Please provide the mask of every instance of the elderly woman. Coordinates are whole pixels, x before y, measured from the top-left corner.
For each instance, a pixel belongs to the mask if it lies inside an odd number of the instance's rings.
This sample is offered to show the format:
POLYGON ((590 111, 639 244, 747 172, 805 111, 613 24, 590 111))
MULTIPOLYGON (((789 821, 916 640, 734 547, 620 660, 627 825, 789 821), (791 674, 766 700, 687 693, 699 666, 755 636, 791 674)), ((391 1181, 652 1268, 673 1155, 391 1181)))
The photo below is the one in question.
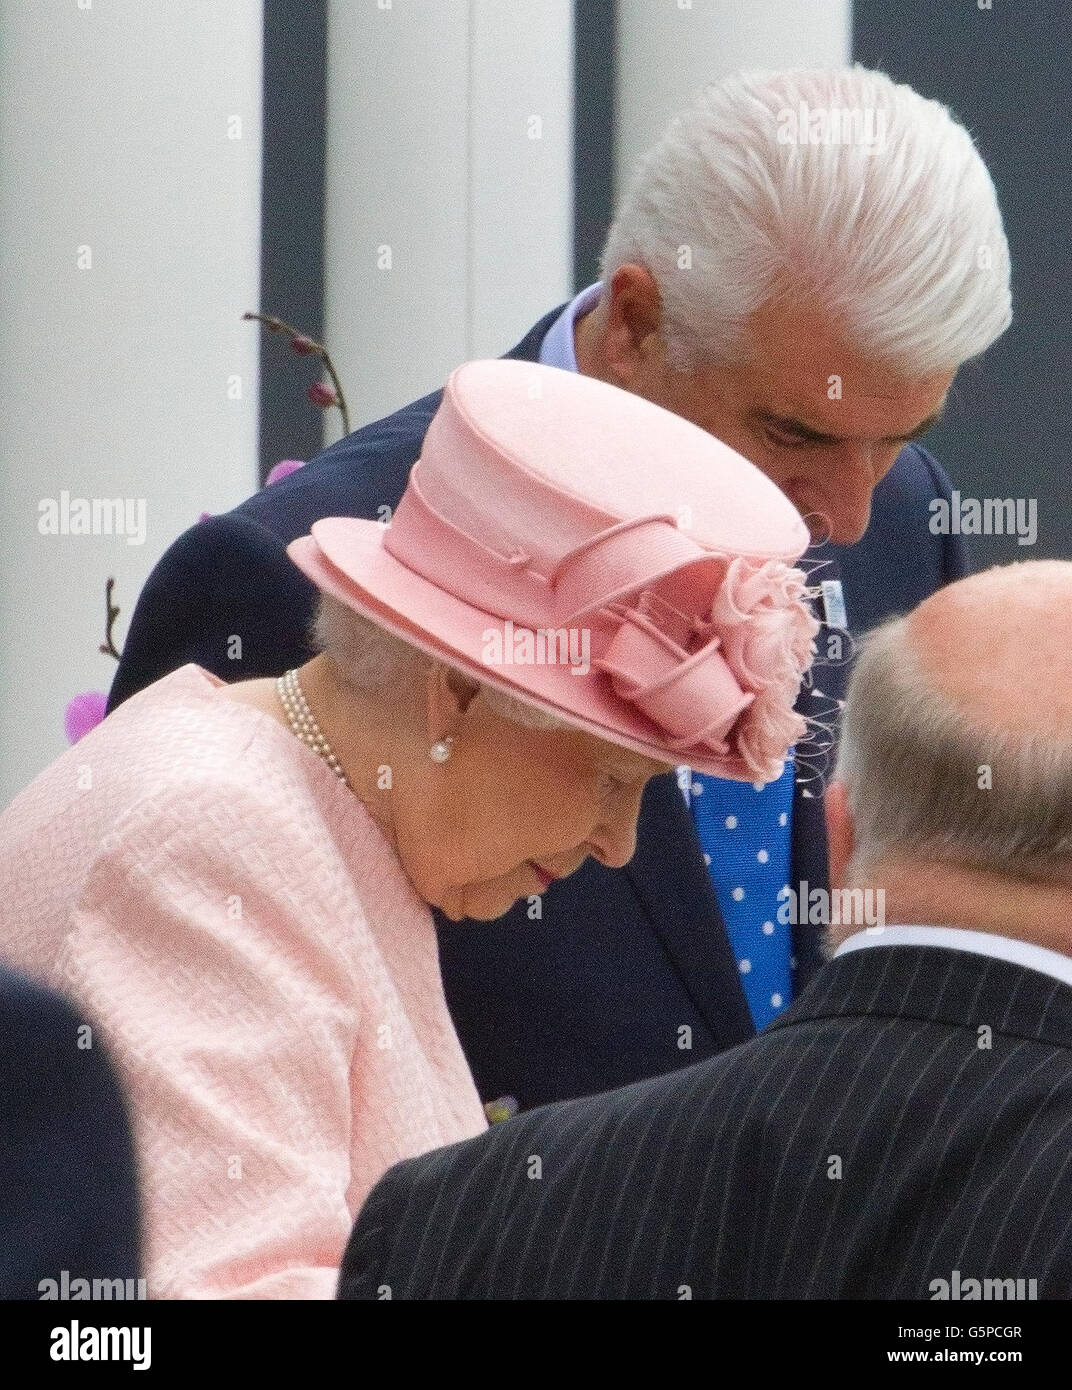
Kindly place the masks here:
POLYGON ((35 780, 4 813, 0 841, 0 952, 72 995, 89 1024, 71 1048, 106 1039, 127 1088, 141 1163, 150 1295, 157 1297, 331 1297, 353 1217, 373 1183, 396 1160, 475 1134, 487 1123, 443 1000, 430 903, 452 918, 494 919, 594 857, 614 867, 629 861, 644 782, 678 763, 737 778, 773 778, 802 726, 792 707, 816 632, 794 562, 808 542, 803 522, 775 486, 720 442, 662 409, 591 378, 515 361, 469 363, 453 374, 391 525, 323 519, 289 553, 323 594, 317 625, 320 654, 298 671, 229 686, 190 664, 133 697, 35 780))

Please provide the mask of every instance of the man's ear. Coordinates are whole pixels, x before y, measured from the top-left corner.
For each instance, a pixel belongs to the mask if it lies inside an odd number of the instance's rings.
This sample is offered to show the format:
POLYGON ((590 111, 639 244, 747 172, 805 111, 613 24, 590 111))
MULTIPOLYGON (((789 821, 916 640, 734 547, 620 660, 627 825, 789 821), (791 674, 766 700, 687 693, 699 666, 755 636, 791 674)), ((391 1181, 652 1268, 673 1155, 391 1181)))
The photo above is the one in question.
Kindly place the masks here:
POLYGON ((430 741, 434 742, 454 733, 469 704, 480 688, 479 682, 451 669, 437 661, 432 661, 427 674, 427 697, 428 733, 430 741))
POLYGON ((603 355, 611 374, 609 378, 618 384, 628 386, 642 367, 652 336, 658 334, 661 321, 661 298, 656 281, 647 268, 635 263, 627 263, 616 270, 609 287, 609 298, 603 337, 603 355))
POLYGON ((824 805, 827 833, 831 889, 845 888, 847 870, 854 851, 854 830, 848 804, 848 796, 845 784, 836 780, 829 783, 824 794, 824 805))

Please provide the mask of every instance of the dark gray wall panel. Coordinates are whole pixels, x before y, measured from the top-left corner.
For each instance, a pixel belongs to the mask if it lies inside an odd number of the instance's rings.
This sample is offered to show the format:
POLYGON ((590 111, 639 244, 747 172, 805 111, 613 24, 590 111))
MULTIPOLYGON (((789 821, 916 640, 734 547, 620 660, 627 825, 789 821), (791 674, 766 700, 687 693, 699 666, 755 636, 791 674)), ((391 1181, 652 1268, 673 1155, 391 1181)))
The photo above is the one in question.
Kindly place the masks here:
MULTIPOLYGON (((248 307, 276 315, 317 339, 321 338, 323 314, 324 158, 326 72, 326 0, 264 0, 264 75, 261 302, 248 307)), ((293 356, 284 337, 251 325, 248 331, 262 333, 259 444, 261 479, 283 458, 311 459, 323 446, 323 411, 306 400, 305 388, 320 377, 316 358, 293 356)))
POLYGON ((994 179, 1002 207, 1013 260, 1014 324, 997 344, 958 374, 946 418, 927 440, 965 496, 1038 498, 1038 539, 1034 546, 1018 546, 1014 537, 981 537, 968 539, 975 566, 1050 555, 1072 558, 1072 517, 1069 452, 1072 429, 1072 263, 1069 240, 1072 223, 1072 149, 1067 95, 1072 74, 1072 4, 1067 0, 993 0, 992 10, 980 10, 973 0, 855 0, 854 57, 947 104, 974 135, 994 179))

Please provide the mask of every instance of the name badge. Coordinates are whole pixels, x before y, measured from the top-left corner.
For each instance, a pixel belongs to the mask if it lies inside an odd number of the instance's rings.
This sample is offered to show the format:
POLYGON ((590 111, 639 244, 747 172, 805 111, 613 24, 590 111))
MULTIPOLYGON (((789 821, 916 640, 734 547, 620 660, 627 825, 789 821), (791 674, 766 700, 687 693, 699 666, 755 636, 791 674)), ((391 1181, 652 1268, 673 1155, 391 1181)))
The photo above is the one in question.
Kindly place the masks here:
POLYGON ((821 582, 821 592, 825 624, 830 627, 848 631, 848 619, 841 580, 826 580, 821 582))

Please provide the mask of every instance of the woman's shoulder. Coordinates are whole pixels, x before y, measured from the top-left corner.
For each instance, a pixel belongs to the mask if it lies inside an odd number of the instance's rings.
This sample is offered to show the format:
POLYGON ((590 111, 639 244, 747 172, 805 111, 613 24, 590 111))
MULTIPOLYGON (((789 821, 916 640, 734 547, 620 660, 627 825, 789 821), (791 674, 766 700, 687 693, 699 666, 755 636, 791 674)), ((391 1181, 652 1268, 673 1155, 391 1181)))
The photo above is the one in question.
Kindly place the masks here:
POLYGON ((137 806, 131 805, 124 820, 128 826, 158 818, 173 826, 200 827, 210 835, 213 827, 244 827, 265 845, 271 838, 308 852, 339 853, 354 868, 378 865, 381 836, 364 807, 323 761, 272 715, 250 703, 227 697, 228 684, 192 662, 149 686, 110 715, 101 728, 131 709, 124 724, 113 729, 113 739, 124 748, 137 789, 137 806))
POLYGON ((227 685, 222 679, 194 662, 189 662, 144 687, 128 698, 107 716, 100 728, 127 722, 144 709, 167 705, 204 702, 215 691, 227 685))
POLYGON ((271 715, 247 702, 228 698, 232 685, 191 662, 150 685, 119 707, 96 732, 105 732, 112 723, 112 741, 124 747, 143 786, 172 801, 187 798, 201 789, 208 793, 236 797, 244 786, 257 794, 258 801, 266 807, 280 794, 298 795, 293 769, 308 751, 271 715))
POLYGON ((42 774, 40 790, 52 806, 93 822, 99 830, 151 834, 154 819, 181 826, 209 816, 220 823, 247 819, 255 808, 263 822, 271 822, 273 810, 287 800, 304 811, 307 795, 290 767, 293 753, 287 731, 262 712, 222 695, 227 683, 192 662, 166 675, 129 698, 42 774), (64 787, 77 785, 80 774, 84 784, 68 797, 59 794, 64 787))
POLYGON ((213 759, 219 769, 222 726, 214 716, 209 701, 217 679, 191 663, 138 692, 57 757, 13 798, 3 813, 6 850, 23 838, 40 839, 46 832, 89 842, 107 835, 121 817, 148 798, 172 795, 185 772, 213 759))

